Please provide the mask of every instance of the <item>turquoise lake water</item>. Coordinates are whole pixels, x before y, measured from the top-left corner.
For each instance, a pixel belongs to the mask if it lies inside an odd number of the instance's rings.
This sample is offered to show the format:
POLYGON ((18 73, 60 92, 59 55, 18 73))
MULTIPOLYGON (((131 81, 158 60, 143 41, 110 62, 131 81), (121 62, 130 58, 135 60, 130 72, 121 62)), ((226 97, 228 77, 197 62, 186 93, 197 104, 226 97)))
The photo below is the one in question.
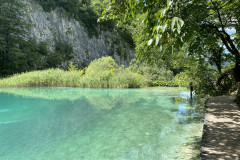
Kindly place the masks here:
POLYGON ((7 160, 86 160, 139 160, 144 159, 149 160, 164 159, 168 160, 176 158, 178 148, 184 143, 187 143, 193 130, 200 130, 202 126, 202 117, 196 113, 196 102, 189 103, 186 98, 189 96, 189 92, 176 88, 157 88, 135 89, 91 89, 69 88, 58 87, 54 88, 46 88, 4 88, 0 89, 0 160, 7 160))

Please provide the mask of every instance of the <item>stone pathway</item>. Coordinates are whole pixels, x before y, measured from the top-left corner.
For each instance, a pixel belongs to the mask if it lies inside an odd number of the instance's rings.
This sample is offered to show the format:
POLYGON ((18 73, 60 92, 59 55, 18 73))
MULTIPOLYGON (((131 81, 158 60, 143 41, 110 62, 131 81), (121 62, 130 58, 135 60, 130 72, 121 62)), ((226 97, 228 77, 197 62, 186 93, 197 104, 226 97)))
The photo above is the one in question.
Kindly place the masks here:
POLYGON ((218 96, 207 100, 205 107, 206 107, 205 121, 203 129, 202 145, 201 150, 201 156, 200 154, 202 160, 240 160, 240 111, 238 107, 234 101, 235 96, 218 96))

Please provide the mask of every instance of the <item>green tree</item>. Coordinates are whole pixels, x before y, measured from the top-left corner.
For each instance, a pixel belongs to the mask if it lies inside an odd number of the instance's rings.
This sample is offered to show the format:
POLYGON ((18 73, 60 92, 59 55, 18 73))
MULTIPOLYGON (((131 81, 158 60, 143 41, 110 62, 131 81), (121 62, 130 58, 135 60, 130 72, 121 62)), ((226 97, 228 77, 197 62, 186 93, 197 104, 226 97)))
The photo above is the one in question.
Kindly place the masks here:
POLYGON ((1 0, 0 3, 0 56, 0 74, 10 74, 14 69, 15 71, 18 64, 15 60, 16 57, 21 55, 22 53, 19 47, 19 45, 25 43, 25 39, 24 41, 26 31, 25 30, 27 26, 26 22, 23 19, 23 12, 20 10, 24 8, 24 6, 22 3, 17 0, 10 0, 12 1, 5 0, 1 0), (12 62, 15 61, 15 63, 12 62))
POLYGON ((28 36, 27 32, 31 24, 24 19, 25 13, 28 11, 25 5, 21 2, 17 0, 10 0, 12 1, 5 0, 1 0, 0 3, 0 62, 0 75, 5 76, 3 75, 8 75, 16 73, 28 71, 36 69, 43 69, 43 61, 42 56, 46 56, 48 53, 46 44, 42 43, 37 43, 36 40, 29 37, 28 36))
MULTIPOLYGON (((188 0, 182 1, 174 0, 170 1, 162 0, 161 1, 157 0, 112 0, 111 3, 105 11, 101 19, 117 18, 126 21, 127 19, 135 17, 137 14, 142 13, 146 14, 146 15, 143 21, 146 26, 144 33, 147 38, 144 45, 155 46, 159 48, 160 53, 166 53, 170 54, 185 48, 188 54, 199 57, 204 55, 208 48, 214 49, 218 47, 220 42, 228 52, 234 58, 235 66, 234 70, 235 78, 240 83, 240 56, 239 47, 240 27, 239 23, 240 19, 240 0, 212 0, 208 1, 202 0, 188 0), (237 32, 233 34, 228 33, 228 29, 234 28, 237 32)), ((218 58, 222 56, 223 52, 218 52, 218 58)), ((213 57, 217 54, 212 52, 213 57)))

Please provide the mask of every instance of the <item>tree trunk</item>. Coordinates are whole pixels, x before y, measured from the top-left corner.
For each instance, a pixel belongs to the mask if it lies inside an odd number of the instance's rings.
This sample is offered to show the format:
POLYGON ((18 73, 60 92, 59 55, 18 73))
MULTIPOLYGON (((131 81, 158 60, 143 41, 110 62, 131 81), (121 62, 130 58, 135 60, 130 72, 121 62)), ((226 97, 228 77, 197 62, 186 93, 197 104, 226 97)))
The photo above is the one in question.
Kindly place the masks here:
POLYGON ((240 106, 240 82, 238 82, 238 91, 236 96, 236 100, 237 104, 239 104, 240 106))
POLYGON ((236 101, 239 105, 240 103, 240 58, 237 58, 236 63, 234 70, 234 74, 235 78, 238 83, 238 91, 236 97, 236 101))
POLYGON ((234 76, 237 82, 240 82, 240 57, 236 59, 236 62, 234 70, 234 76))

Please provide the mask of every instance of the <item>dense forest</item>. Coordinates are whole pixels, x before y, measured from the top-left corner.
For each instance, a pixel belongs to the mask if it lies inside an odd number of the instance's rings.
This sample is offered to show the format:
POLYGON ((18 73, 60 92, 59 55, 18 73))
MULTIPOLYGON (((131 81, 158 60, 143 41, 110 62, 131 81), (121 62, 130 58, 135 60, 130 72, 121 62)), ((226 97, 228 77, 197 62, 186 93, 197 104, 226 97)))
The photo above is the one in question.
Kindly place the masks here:
MULTIPOLYGON (((185 3, 181 3, 178 1, 138 1, 134 0, 130 1, 84 0, 34 0, 41 5, 44 11, 49 12, 57 8, 63 8, 68 14, 68 16, 77 20, 85 27, 90 37, 97 37, 104 30, 109 30, 113 32, 118 32, 120 36, 134 48, 135 48, 137 59, 133 59, 129 67, 119 66, 110 66, 103 64, 102 70, 97 71, 97 66, 102 64, 95 64, 95 71, 101 77, 108 77, 107 84, 91 85, 82 85, 89 87, 119 87, 111 85, 109 75, 113 73, 119 80, 121 76, 128 77, 132 72, 144 77, 136 79, 136 84, 127 85, 127 87, 138 87, 143 85, 137 82, 146 79, 150 82, 143 86, 161 85, 170 86, 187 86, 191 82, 193 83, 196 93, 204 95, 214 95, 229 94, 237 90, 240 79, 240 55, 239 50, 240 42, 239 27, 240 4, 238 0, 230 1, 194 1, 190 0, 185 3)), ((36 40, 28 38, 26 33, 32 24, 24 20, 24 13, 29 12, 26 5, 19 1, 15 0, 10 1, 2 0, 0 7, 0 73, 1 76, 5 76, 28 71, 41 70, 51 68, 57 68, 64 60, 71 60, 72 45, 60 42, 55 47, 54 52, 49 52, 44 43, 37 43, 36 40)), ((80 76, 85 75, 85 77, 90 76, 89 68, 77 68, 73 63, 67 68, 73 71, 78 71, 80 76)), ((98 62, 113 64, 115 60, 108 60, 112 63, 107 62, 103 59, 98 62)), ((94 63, 88 67, 94 66, 94 63)))

